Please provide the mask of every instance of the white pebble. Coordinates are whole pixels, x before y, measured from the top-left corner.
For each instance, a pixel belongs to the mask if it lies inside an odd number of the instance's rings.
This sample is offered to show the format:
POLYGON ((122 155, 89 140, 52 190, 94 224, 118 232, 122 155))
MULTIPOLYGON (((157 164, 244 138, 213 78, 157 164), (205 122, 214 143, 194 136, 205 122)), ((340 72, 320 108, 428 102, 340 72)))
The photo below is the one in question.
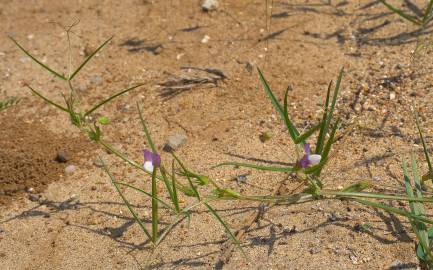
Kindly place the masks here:
POLYGON ((209 42, 210 37, 207 35, 206 35, 202 38, 201 43, 205 44, 209 42))
POLYGON ((76 166, 74 165, 68 165, 65 169, 65 173, 68 174, 73 174, 76 170, 76 166))

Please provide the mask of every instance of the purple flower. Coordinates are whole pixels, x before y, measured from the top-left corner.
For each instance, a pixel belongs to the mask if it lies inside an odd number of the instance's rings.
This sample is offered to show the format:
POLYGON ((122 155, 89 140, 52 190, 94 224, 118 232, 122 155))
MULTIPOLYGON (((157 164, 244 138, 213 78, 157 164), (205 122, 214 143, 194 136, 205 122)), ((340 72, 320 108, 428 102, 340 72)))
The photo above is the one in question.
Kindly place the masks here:
POLYGON ((300 167, 304 168, 308 168, 307 167, 319 164, 321 160, 321 155, 315 154, 311 154, 311 151, 310 146, 307 142, 305 145, 304 143, 304 151, 305 153, 301 160, 299 162, 300 167))
POLYGON ((153 172, 154 168, 158 168, 160 165, 161 160, 159 155, 156 153, 154 153, 146 149, 144 151, 144 164, 143 166, 144 170, 148 171, 149 172, 153 172))

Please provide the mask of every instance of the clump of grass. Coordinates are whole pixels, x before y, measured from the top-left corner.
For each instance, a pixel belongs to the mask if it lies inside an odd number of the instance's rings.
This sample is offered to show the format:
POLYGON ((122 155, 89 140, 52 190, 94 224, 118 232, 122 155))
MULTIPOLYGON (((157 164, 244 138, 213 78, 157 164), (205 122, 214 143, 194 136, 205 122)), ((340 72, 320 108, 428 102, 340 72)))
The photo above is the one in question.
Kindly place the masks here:
POLYGON ((139 162, 132 160, 125 154, 115 148, 103 138, 102 126, 109 124, 109 119, 105 115, 93 121, 91 115, 107 103, 124 94, 145 85, 140 83, 120 91, 98 102, 84 111, 77 107, 77 97, 74 86, 74 80, 86 64, 110 42, 112 38, 108 39, 103 43, 74 70, 71 65, 69 27, 67 34, 69 49, 69 73, 65 75, 55 70, 37 59, 16 40, 10 37, 13 43, 37 64, 60 80, 64 81, 69 94, 63 96, 64 104, 60 104, 45 96, 31 86, 25 85, 31 92, 59 110, 69 115, 71 123, 87 135, 89 139, 126 162, 131 166, 145 173, 151 177, 151 192, 115 179, 108 165, 100 158, 104 169, 125 205, 152 245, 154 251, 175 225, 181 222, 186 218, 190 218, 192 209, 202 206, 206 208, 216 221, 220 223, 230 239, 231 239, 246 257, 239 242, 233 234, 228 226, 211 204, 216 198, 211 191, 205 197, 200 190, 200 186, 211 185, 221 193, 230 194, 229 190, 222 189, 213 181, 207 177, 199 174, 188 168, 176 155, 172 154, 173 159, 170 170, 161 162, 159 154, 150 134, 138 103, 137 108, 139 116, 147 142, 151 149, 153 157, 158 158, 158 164, 151 163, 153 168, 150 172, 139 162), (150 229, 149 229, 119 187, 125 187, 139 192, 144 196, 150 199, 152 208, 150 229), (160 229, 159 214, 161 208, 166 208, 174 218, 173 222, 164 228, 160 229), (165 201, 157 189, 157 181, 163 181, 170 202, 165 201), (195 203, 181 208, 180 196, 192 197, 196 199, 195 203))
MULTIPOLYGON (((406 194, 410 197, 415 198, 413 197, 423 198, 423 192, 424 182, 429 181, 433 181, 433 173, 431 161, 421 128, 417 112, 414 109, 414 116, 420 140, 421 140, 425 157, 428 167, 428 172, 420 178, 417 169, 416 161, 414 156, 412 156, 412 174, 414 185, 414 187, 412 187, 406 163, 403 163, 403 167, 406 191, 406 194)), ((418 240, 418 243, 416 247, 416 254, 422 266, 426 269, 433 269, 433 256, 432 252, 433 244, 433 226, 429 226, 424 222, 411 220, 411 226, 418 240)), ((425 207, 423 202, 410 202, 410 209, 412 214, 425 217, 426 216, 425 207)))

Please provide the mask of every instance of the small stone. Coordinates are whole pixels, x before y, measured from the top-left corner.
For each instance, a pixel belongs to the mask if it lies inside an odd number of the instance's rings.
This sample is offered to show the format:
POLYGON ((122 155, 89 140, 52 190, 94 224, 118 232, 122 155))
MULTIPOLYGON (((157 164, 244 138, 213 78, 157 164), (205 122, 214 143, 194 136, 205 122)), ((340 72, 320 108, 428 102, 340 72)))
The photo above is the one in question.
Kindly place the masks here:
POLYGON ((120 106, 119 110, 124 113, 128 112, 130 108, 130 105, 128 104, 122 104, 124 105, 120 106))
POLYGON ((101 85, 103 82, 102 76, 98 75, 93 75, 90 79, 90 83, 94 85, 101 85))
POLYGON ((93 162, 93 165, 100 168, 104 167, 104 163, 99 159, 101 158, 95 158, 93 162))
POLYGON ((354 265, 358 264, 358 259, 354 254, 350 254, 349 257, 353 264, 356 264, 354 265))
POLYGON ((309 252, 311 253, 309 254, 316 254, 320 252, 321 250, 321 248, 317 246, 318 247, 315 247, 311 248, 309 252))
POLYGON ((396 94, 394 92, 390 92, 389 97, 390 100, 394 100, 396 98, 396 94))
POLYGON ((209 42, 210 38, 208 35, 206 35, 202 38, 201 43, 205 44, 209 42))
POLYGON ((27 39, 31 40, 35 37, 34 36, 33 34, 29 34, 27 37, 27 39))
POLYGON ((31 187, 27 189, 28 194, 29 193, 33 193, 35 191, 33 187, 31 187))
POLYGON ((61 151, 58 151, 54 160, 58 162, 59 163, 66 163, 69 159, 69 158, 68 154, 64 151, 60 150, 61 151))
POLYGON ((74 165, 68 165, 65 169, 65 173, 68 174, 73 174, 76 170, 76 166, 74 165))
POLYGON ((405 264, 402 262, 398 260, 395 260, 391 265, 390 269, 403 269, 405 268, 405 264))
POLYGON ((40 195, 30 194, 29 193, 28 199, 33 202, 38 202, 40 199, 40 195))
POLYGON ((247 181, 247 174, 241 174, 243 175, 238 175, 236 178, 237 181, 241 183, 246 183, 247 181))
POLYGON ((176 150, 180 147, 186 142, 187 138, 187 136, 183 134, 175 134, 175 135, 168 137, 168 138, 163 148, 164 151, 168 152, 172 152, 176 150))
POLYGON ((202 10, 207 12, 213 10, 217 9, 219 5, 218 1, 216 0, 204 0, 202 4, 202 10))
POLYGON ((96 186, 92 186, 91 189, 92 191, 96 191, 97 189, 97 187, 96 186))
POLYGON ((330 222, 334 222, 338 220, 338 215, 337 217, 336 213, 332 212, 328 217, 328 221, 330 222))

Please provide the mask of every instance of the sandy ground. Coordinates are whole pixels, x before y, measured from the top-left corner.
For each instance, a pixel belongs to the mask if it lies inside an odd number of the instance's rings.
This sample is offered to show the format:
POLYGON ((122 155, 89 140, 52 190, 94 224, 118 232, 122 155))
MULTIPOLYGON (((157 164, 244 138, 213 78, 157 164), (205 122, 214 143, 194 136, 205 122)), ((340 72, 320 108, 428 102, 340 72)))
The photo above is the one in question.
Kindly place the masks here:
MULTIPOLYGON (((67 72, 67 41, 63 27, 79 20, 72 36, 73 62, 75 66, 90 52, 113 34, 113 40, 83 71, 76 80, 81 106, 87 108, 100 99, 137 82, 145 82, 143 87, 104 106, 99 113, 111 118, 111 124, 103 129, 107 139, 140 163, 145 140, 138 119, 136 102, 142 107, 155 142, 160 149, 169 135, 181 133, 187 135, 187 142, 176 152, 190 167, 243 194, 268 194, 286 179, 284 187, 288 192, 297 185, 288 175, 233 168, 210 168, 221 161, 246 161, 256 158, 264 161, 295 162, 296 154, 288 136, 259 83, 256 67, 260 67, 277 95, 281 98, 289 85, 290 114, 301 131, 319 119, 328 83, 336 78, 341 67, 346 68, 336 114, 344 121, 333 150, 332 158, 322 175, 327 186, 334 188, 362 180, 373 180, 375 190, 385 190, 390 186, 402 187, 401 160, 416 152, 422 173, 426 168, 409 107, 415 102, 421 116, 427 140, 431 146, 433 121, 431 82, 432 59, 428 47, 412 57, 418 39, 428 37, 430 27, 422 32, 393 15, 375 1, 273 1, 272 10, 262 1, 220 1, 220 8, 211 12, 202 12, 199 0, 142 1, 78 1, 0 1, 0 88, 2 96, 18 96, 23 98, 17 106, 0 113, 0 269, 139 269, 149 263, 149 244, 116 193, 106 174, 93 163, 100 154, 118 178, 146 189, 150 189, 150 179, 89 142, 68 121, 67 116, 56 111, 31 94, 22 84, 27 83, 60 103, 65 87, 23 55, 6 36, 11 35, 40 59, 61 72, 67 72), (226 78, 180 91, 168 91, 159 85, 176 76, 210 76, 204 72, 193 72, 182 67, 216 68, 224 72, 226 78), (67 163, 59 163, 53 160, 59 150, 68 154, 67 163), (238 183, 229 179, 248 172, 247 183, 238 183), (270 133, 271 139, 263 144, 258 137, 264 132, 270 133), (77 167, 73 173, 67 175, 64 170, 69 164, 77 167)), ((414 237, 406 220, 390 214, 344 201, 318 201, 299 205, 271 207, 248 230, 241 244, 251 259, 247 262, 236 249, 230 256, 228 262, 220 264, 228 242, 222 228, 204 208, 195 209, 190 224, 184 222, 176 227, 154 254, 150 267, 157 269, 415 269, 417 265, 414 237), (359 231, 359 224, 370 223, 371 231, 359 231)), ((217 208, 233 230, 239 229, 248 217, 257 210, 258 203, 234 202, 220 202, 211 204, 217 208)), ((150 218, 149 201, 136 192, 124 190, 147 223, 150 218)), ((162 222, 167 225, 172 219, 163 213, 162 222)), ((163 159, 170 162, 170 155, 163 153, 163 159)))

